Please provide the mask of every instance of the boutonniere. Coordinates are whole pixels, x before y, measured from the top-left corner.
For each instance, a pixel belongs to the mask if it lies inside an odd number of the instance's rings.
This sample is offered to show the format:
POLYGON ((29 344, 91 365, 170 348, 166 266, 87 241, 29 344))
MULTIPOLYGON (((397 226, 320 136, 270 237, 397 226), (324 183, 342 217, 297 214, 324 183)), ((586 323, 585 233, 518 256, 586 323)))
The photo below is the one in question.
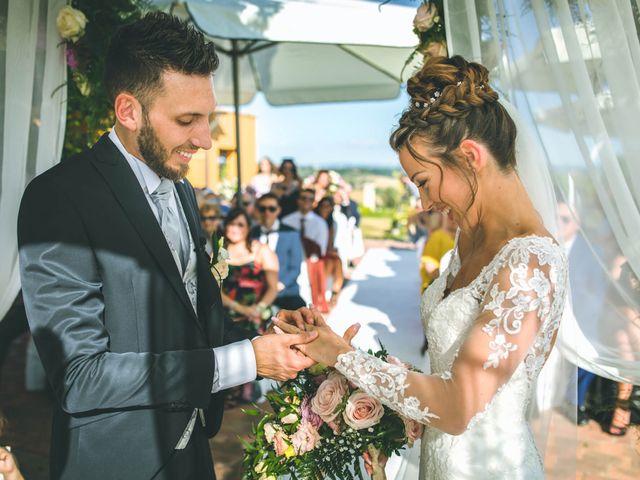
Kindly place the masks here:
POLYGON ((229 259, 229 252, 223 247, 224 241, 223 237, 218 239, 215 232, 212 236, 212 240, 213 253, 210 262, 210 268, 213 275, 218 284, 219 288, 221 285, 223 280, 228 277, 229 269, 228 261, 229 259))

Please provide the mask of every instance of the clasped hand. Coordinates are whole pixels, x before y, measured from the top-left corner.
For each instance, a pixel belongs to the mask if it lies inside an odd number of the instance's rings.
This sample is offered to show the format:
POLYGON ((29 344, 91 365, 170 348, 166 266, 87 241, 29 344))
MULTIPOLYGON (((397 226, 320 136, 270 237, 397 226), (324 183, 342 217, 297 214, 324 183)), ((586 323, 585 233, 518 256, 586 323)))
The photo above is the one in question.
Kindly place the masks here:
POLYGON ((343 337, 338 336, 328 327, 321 314, 314 307, 308 308, 303 307, 295 311, 281 310, 278 314, 269 330, 262 336, 257 338, 252 341, 256 358, 257 372, 259 376, 284 381, 295 378, 298 372, 312 366, 317 362, 331 366, 335 364, 338 355, 352 349, 350 345, 351 341, 359 329, 359 325, 355 324, 348 328, 343 337))

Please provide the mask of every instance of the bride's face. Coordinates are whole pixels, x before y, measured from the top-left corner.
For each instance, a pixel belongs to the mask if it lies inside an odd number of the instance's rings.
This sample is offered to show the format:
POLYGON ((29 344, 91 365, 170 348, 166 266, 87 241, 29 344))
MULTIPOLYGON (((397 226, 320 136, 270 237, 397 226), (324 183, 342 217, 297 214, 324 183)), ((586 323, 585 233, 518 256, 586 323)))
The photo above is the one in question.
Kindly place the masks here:
POLYGON ((451 212, 454 220, 458 225, 462 224, 463 218, 466 218, 468 223, 472 193, 468 180, 460 170, 446 166, 436 157, 429 154, 428 148, 424 145, 414 145, 414 149, 429 162, 414 158, 406 146, 401 148, 399 152, 400 163, 407 175, 418 188, 422 205, 425 210, 434 210, 446 213, 451 212))

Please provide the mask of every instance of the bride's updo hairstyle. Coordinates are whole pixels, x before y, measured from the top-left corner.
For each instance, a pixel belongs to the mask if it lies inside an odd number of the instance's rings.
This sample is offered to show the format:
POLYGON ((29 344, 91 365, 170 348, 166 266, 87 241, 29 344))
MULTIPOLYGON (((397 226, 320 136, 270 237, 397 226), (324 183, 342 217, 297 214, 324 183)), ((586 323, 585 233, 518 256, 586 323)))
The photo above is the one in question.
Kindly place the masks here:
POLYGON ((407 89, 410 96, 410 106, 402 113, 398 128, 391 134, 390 145, 396 152, 405 146, 412 156, 418 161, 440 166, 419 154, 414 147, 417 142, 422 142, 428 146, 431 155, 438 157, 445 166, 460 171, 469 184, 472 198, 467 209, 473 204, 477 191, 477 181, 474 170, 470 168, 458 149, 463 140, 472 139, 484 145, 495 159, 500 169, 505 172, 510 171, 516 167, 515 149, 516 127, 512 119, 498 100, 499 95, 490 87, 487 68, 477 63, 468 62, 460 56, 450 57, 431 57, 418 72, 407 81, 407 89))

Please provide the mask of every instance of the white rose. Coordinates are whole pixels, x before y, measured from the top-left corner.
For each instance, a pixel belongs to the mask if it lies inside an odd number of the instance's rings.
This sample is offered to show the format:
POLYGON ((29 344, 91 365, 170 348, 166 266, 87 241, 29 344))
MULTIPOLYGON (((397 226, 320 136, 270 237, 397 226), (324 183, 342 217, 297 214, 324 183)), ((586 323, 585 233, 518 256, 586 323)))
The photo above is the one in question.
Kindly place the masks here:
POLYGON ((294 413, 290 413, 281 419, 281 423, 286 424, 291 424, 295 423, 298 419, 298 416, 294 413))
POLYGON ((215 269, 220 278, 220 280, 224 280, 228 276, 229 270, 229 266, 227 262, 225 261, 221 261, 214 265, 215 269))
POLYGON ((56 23, 60 35, 63 39, 72 41, 73 42, 77 42, 79 38, 83 36, 87 20, 84 14, 80 11, 70 6, 65 6, 60 9, 57 16, 56 23))
MULTIPOLYGON (((273 438, 276 432, 276 430, 272 424, 267 422, 264 426, 265 439, 270 443, 273 441, 273 438)), ((260 473, 262 472, 257 472, 260 473)))

